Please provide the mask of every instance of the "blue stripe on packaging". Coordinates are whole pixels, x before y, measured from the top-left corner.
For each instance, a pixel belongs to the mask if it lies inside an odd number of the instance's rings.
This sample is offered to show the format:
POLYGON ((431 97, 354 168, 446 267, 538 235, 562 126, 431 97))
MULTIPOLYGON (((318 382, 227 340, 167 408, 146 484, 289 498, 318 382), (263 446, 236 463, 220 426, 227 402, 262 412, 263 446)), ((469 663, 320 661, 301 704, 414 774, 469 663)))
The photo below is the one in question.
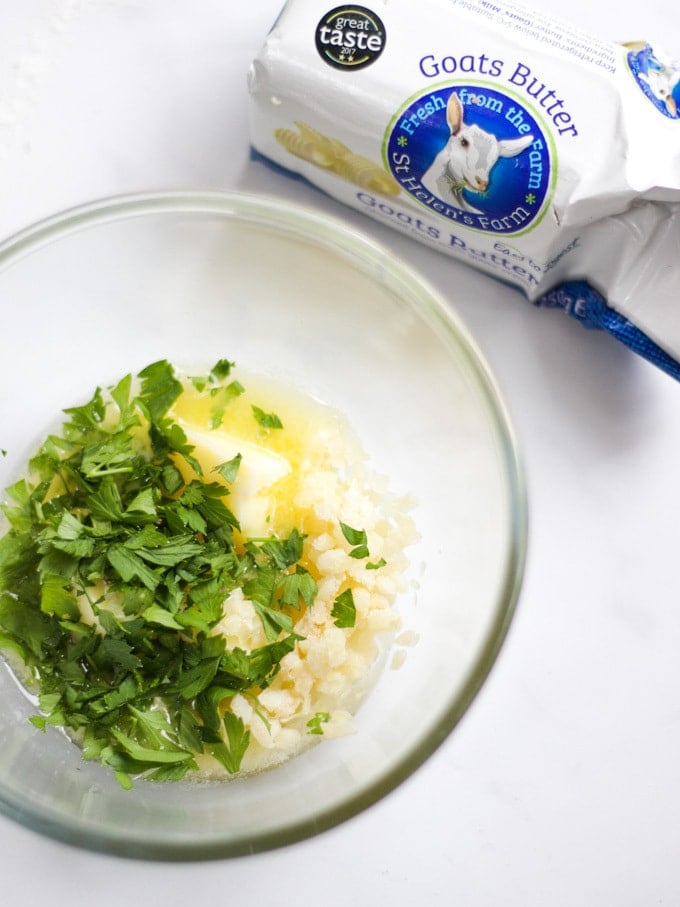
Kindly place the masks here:
POLYGON ((537 301, 538 306, 561 309, 581 323, 585 328, 604 330, 636 353, 663 370, 675 379, 680 381, 680 363, 674 359, 654 341, 628 319, 610 307, 602 295, 595 290, 585 281, 568 281, 552 289, 537 301))

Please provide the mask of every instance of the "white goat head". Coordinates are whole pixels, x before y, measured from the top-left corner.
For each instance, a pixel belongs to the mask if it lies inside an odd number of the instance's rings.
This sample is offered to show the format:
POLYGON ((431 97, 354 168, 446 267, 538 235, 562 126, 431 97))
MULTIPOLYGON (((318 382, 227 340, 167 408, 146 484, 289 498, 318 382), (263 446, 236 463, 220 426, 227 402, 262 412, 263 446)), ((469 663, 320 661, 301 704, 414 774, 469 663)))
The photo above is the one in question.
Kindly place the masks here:
POLYGON ((648 71, 640 73, 640 78, 646 82, 654 96, 664 104, 670 116, 676 117, 678 113, 677 104, 674 97, 674 91, 680 80, 680 74, 654 61, 656 66, 650 65, 648 71))
POLYGON ((462 194, 463 188, 478 193, 484 193, 489 186, 492 169, 500 157, 516 157, 533 142, 533 135, 527 135, 514 139, 499 139, 475 124, 467 125, 463 118, 463 106, 457 94, 452 90, 447 103, 446 114, 450 135, 443 149, 438 153, 422 179, 422 184, 442 200, 451 201, 459 208, 476 213, 483 213, 468 203, 462 194))

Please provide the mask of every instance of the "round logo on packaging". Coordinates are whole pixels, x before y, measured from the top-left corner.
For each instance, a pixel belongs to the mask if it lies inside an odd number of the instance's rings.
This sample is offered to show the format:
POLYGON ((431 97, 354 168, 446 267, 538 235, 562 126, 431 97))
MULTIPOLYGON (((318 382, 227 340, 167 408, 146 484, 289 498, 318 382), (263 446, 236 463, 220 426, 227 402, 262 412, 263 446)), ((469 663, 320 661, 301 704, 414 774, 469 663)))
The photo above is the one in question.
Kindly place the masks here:
POLYGON ((503 235, 522 233, 537 223, 545 211, 554 185, 556 171, 550 138, 533 112, 517 98, 485 84, 437 85, 409 100, 397 114, 388 128, 384 148, 386 163, 403 190, 432 212, 473 229, 503 235))
POLYGON ((317 49, 322 59, 328 64, 338 69, 355 70, 366 67, 374 63, 383 52, 385 45, 385 28, 380 18, 373 11, 361 6, 344 5, 336 7, 324 15, 317 25, 315 39, 317 49))
POLYGON ((626 58, 627 64, 639 87, 645 95, 659 111, 669 118, 680 119, 680 64, 664 59, 661 54, 657 54, 649 44, 631 45, 626 58))

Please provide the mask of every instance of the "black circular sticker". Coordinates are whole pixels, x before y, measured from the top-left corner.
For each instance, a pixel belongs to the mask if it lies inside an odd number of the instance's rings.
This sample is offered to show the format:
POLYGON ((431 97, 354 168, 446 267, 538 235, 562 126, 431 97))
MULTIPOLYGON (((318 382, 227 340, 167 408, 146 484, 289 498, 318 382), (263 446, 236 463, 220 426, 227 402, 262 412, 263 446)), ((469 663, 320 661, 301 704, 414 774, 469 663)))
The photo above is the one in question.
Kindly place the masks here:
POLYGON ((375 62, 385 48, 385 30, 381 19, 369 9, 359 6, 346 5, 337 7, 325 14, 319 22, 316 31, 316 48, 324 61, 335 68, 344 69, 361 69, 375 62))

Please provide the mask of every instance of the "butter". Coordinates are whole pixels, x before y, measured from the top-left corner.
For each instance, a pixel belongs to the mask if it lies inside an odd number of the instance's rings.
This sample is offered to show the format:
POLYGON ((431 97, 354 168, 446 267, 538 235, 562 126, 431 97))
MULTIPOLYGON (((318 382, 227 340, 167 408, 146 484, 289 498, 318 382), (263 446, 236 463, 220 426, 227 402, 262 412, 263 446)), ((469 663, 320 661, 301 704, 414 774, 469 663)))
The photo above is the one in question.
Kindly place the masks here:
POLYGON ((274 509, 275 497, 267 493, 273 486, 291 472, 291 464, 284 456, 252 441, 244 440, 225 431, 207 431, 190 424, 183 420, 178 420, 189 442, 195 446, 193 455, 201 465, 205 477, 209 480, 222 481, 215 468, 240 454, 242 458, 235 481, 230 486, 229 507, 239 514, 239 521, 243 534, 251 536, 262 536, 267 532, 270 515, 274 509))
POLYGON ((303 178, 330 196, 448 255, 518 288, 535 305, 562 309, 587 327, 603 328, 680 379, 680 322, 676 308, 680 222, 680 67, 659 46, 644 41, 625 44, 610 42, 507 0, 422 0, 415 9, 410 0, 373 0, 365 6, 329 4, 326 0, 288 0, 249 72, 251 142, 255 157, 303 178))

